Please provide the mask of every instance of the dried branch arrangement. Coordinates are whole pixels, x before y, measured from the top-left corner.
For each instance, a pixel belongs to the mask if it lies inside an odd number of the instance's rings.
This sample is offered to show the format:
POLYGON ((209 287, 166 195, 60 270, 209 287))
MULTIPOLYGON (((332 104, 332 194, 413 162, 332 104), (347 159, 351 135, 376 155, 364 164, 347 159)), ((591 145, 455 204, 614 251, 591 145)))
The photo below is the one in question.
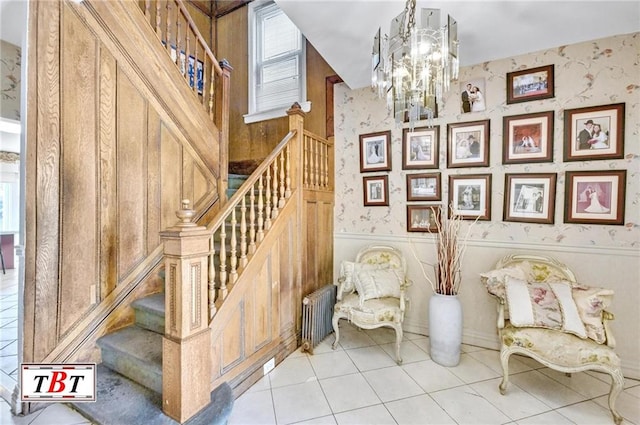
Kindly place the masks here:
MULTIPOLYGON (((462 239, 459 235, 463 220, 462 216, 454 213, 447 219, 443 220, 439 215, 435 221, 437 229, 436 244, 436 248, 437 260, 436 264, 430 264, 419 259, 412 245, 412 251, 414 256, 420 265, 422 273, 425 278, 430 284, 434 292, 443 295, 456 295, 460 292, 462 262, 467 246, 467 240, 471 231, 472 225, 468 226, 467 232, 462 239), (430 265, 434 272, 434 279, 431 278, 425 269, 424 264, 430 265)), ((436 214, 435 208, 431 210, 436 214)))

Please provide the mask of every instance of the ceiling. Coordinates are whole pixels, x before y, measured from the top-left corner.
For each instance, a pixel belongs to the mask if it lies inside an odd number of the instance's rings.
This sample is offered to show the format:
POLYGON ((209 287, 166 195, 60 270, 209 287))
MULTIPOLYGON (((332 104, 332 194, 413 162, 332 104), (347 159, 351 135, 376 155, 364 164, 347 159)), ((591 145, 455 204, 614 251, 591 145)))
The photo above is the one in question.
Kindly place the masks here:
MULTIPOLYGON (((553 1, 529 0, 494 1, 486 0, 464 1, 433 1, 417 0, 417 8, 426 7, 442 9, 443 20, 449 13, 458 23, 458 32, 460 43, 460 65, 466 66, 575 43, 640 31, 640 1, 553 1)), ((370 86, 370 66, 373 37, 380 26, 383 34, 388 33, 391 19, 403 11, 406 2, 399 0, 276 0, 276 2, 300 29, 309 41, 350 88, 354 89, 370 86)))
MULTIPOLYGON (((449 14, 457 20, 460 43, 460 55, 461 67, 569 44, 640 31, 640 0, 614 1, 573 1, 511 0, 433 1, 417 0, 417 8, 430 7, 442 9, 443 15, 449 14)), ((401 13, 405 4, 404 0, 275 0, 278 4, 299 28, 311 43, 352 90, 370 85, 370 62, 373 36, 380 26, 383 33, 388 32, 391 19, 401 13)), ((20 46, 26 19, 26 0, 0 0, 0 38, 20 46)))

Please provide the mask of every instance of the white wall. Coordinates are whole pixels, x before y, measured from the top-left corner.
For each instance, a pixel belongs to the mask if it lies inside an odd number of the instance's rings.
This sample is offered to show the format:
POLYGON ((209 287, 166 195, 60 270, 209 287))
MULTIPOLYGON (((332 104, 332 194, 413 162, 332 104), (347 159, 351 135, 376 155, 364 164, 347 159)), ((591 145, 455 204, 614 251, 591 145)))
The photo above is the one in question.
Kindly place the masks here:
MULTIPOLYGON (((460 114, 458 86, 454 87, 434 125, 440 125, 440 171, 442 175, 442 205, 447 203, 449 174, 492 173, 491 220, 477 223, 473 226, 464 265, 461 297, 464 311, 464 343, 497 348, 495 305, 480 282, 478 274, 491 269, 498 259, 509 253, 532 253, 552 255, 572 268, 582 283, 614 289, 616 294, 611 310, 617 315, 613 327, 626 376, 640 379, 640 210, 640 67, 637 62, 640 33, 635 33, 552 49, 512 58, 489 62, 461 69, 460 82, 484 78, 487 109, 482 112, 460 114), (613 104, 626 103, 624 159, 563 162, 564 109, 613 104), (569 170, 623 170, 627 170, 625 225, 564 224, 565 172, 569 170), (555 224, 514 223, 502 221, 504 194, 504 173, 557 172, 555 224), (502 117, 544 111, 554 111, 554 145, 553 162, 502 165, 502 117), (446 124, 490 119, 490 167, 446 169, 446 124), (506 73, 550 64, 555 65, 555 98, 506 105, 506 73)), ((397 127, 382 101, 369 89, 351 90, 342 83, 336 87, 335 97, 336 151, 335 263, 336 273, 342 259, 352 259, 359 248, 370 243, 385 242, 399 247, 408 259, 410 276, 415 282, 410 289, 411 307, 406 319, 405 330, 427 334, 427 306, 431 291, 412 255, 412 247, 425 261, 434 262, 433 237, 428 234, 406 233, 406 171, 401 169, 401 128, 397 127), (392 172, 359 173, 359 134, 392 130, 392 172), (390 207, 363 207, 363 175, 389 175, 390 207)))

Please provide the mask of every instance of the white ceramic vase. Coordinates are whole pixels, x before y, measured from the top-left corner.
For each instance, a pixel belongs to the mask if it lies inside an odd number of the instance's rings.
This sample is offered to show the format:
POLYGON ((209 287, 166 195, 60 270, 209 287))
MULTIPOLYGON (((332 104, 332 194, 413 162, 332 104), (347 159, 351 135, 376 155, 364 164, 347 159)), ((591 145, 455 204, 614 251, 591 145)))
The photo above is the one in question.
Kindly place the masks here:
POLYGON ((429 327, 430 355, 433 361, 441 365, 449 367, 455 366, 459 364, 462 339, 462 308, 461 303, 457 295, 443 295, 434 293, 429 300, 429 327))

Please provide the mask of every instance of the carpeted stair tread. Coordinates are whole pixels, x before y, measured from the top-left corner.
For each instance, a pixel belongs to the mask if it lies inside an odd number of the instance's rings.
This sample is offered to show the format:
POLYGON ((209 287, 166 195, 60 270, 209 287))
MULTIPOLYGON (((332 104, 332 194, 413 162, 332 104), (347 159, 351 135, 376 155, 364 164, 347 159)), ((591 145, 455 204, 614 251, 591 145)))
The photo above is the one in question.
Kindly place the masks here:
POLYGON ((106 347, 128 354, 135 358, 158 366, 161 371, 162 359, 162 335, 134 326, 130 326, 104 336, 98 340, 98 345, 102 348, 106 347))
MULTIPOLYGON (((174 425, 178 423, 163 413, 161 409, 161 396, 100 364, 97 368, 96 401, 91 403, 73 403, 73 407, 94 423, 104 425, 142 424, 147 425, 174 425)), ((226 423, 232 411, 233 399, 231 388, 225 383, 214 390, 211 394, 212 403, 187 422, 188 425, 221 425, 226 423)))
POLYGON ((144 297, 137 300, 132 303, 132 307, 137 310, 145 310, 164 317, 165 311, 165 293, 162 292, 144 297))
POLYGON ((162 334, 143 329, 137 326, 130 326, 102 337, 96 342, 102 351, 102 359, 104 365, 146 387, 158 393, 162 392, 162 334))

